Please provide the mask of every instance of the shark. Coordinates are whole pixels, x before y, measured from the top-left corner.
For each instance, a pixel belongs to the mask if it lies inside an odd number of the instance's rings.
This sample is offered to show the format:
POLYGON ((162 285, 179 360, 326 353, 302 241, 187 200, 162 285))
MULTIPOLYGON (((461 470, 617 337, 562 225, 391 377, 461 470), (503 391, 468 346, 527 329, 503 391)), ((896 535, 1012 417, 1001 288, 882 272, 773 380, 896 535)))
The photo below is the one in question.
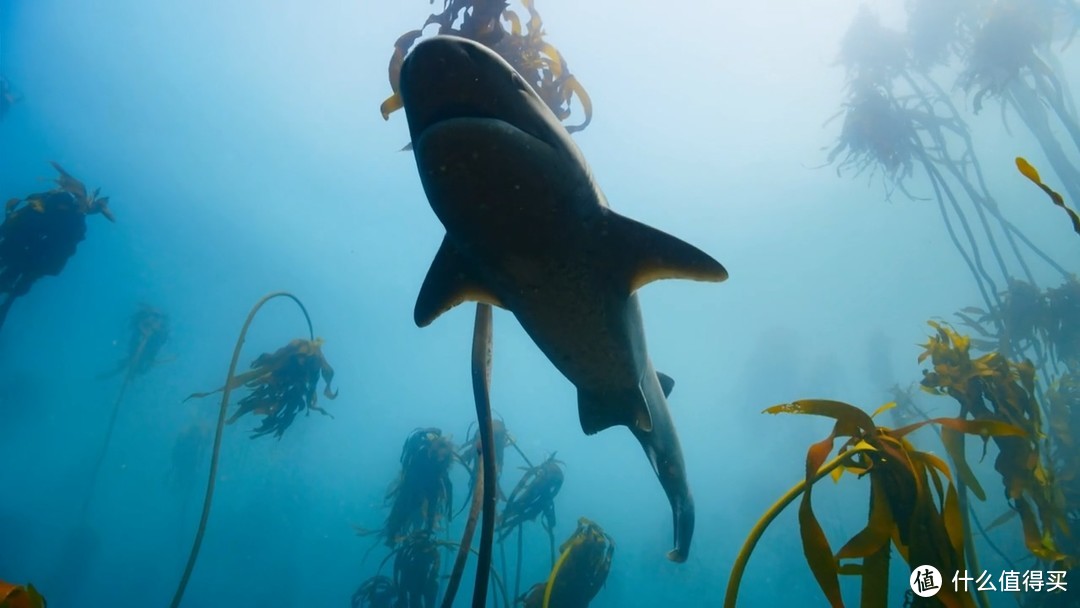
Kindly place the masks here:
POLYGON ((672 508, 674 544, 667 557, 680 564, 688 558, 696 516, 680 441, 667 402, 674 380, 655 370, 648 353, 637 289, 655 280, 676 278, 717 282, 728 278, 727 269, 705 252, 677 238, 612 210, 575 142, 546 104, 510 64, 489 48, 465 38, 438 35, 419 42, 405 58, 400 71, 400 91, 420 180, 429 204, 447 232, 421 286, 414 311, 415 324, 423 328, 459 303, 474 301, 509 310, 548 359, 576 388, 581 430, 589 436, 614 426, 627 426, 643 448, 672 508))

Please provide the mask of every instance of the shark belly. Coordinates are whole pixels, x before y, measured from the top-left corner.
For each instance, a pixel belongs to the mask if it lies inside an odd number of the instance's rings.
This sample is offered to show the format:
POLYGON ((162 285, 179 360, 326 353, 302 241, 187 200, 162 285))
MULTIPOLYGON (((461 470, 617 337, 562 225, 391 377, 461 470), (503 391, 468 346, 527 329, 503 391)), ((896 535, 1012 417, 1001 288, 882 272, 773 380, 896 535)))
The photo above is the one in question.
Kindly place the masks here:
POLYGON ((401 97, 407 117, 419 176, 431 208, 447 231, 421 287, 413 313, 416 325, 423 328, 454 306, 473 300, 509 309, 547 358, 577 389, 581 430, 590 435, 615 425, 626 425, 642 446, 670 502, 673 516, 675 547, 667 554, 672 561, 686 561, 694 529, 694 507, 686 476, 681 447, 666 400, 674 381, 655 371, 649 358, 636 290, 653 281, 676 278, 716 282, 726 280, 728 271, 708 254, 660 230, 613 212, 595 184, 582 154, 554 114, 508 63, 481 45, 463 39, 439 36, 416 45, 401 68, 401 97))

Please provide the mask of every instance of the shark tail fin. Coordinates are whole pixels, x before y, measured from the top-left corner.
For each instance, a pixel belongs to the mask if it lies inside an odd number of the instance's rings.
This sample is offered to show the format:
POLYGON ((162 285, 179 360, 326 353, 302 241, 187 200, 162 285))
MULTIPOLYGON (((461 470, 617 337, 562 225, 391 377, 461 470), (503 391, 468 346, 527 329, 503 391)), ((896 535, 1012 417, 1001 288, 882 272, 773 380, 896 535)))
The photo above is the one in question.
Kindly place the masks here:
POLYGON ((629 294, 651 282, 663 279, 687 279, 699 281, 718 282, 726 280, 728 276, 726 269, 717 261, 700 249, 662 231, 616 213, 610 210, 606 219, 608 235, 615 240, 611 249, 620 256, 616 267, 622 267, 629 282, 629 294))
POLYGON ((414 310, 414 321, 418 327, 425 327, 445 312, 465 301, 475 301, 501 307, 501 303, 476 275, 473 267, 449 239, 444 238, 421 287, 414 310))

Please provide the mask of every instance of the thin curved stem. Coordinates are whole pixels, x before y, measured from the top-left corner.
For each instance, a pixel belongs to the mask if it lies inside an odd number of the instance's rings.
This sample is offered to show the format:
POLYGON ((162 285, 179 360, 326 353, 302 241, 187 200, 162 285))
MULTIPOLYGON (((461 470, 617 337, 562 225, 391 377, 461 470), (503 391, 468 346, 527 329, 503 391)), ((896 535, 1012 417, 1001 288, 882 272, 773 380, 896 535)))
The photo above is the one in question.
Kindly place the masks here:
POLYGON ((192 548, 185 569, 170 606, 176 608, 180 605, 187 584, 193 571, 201 545, 210 512, 219 460, 222 437, 229 400, 233 386, 233 380, 247 332, 257 313, 269 301, 278 297, 287 297, 297 304, 304 316, 308 326, 310 339, 314 340, 313 326, 309 314, 301 301, 289 292, 274 292, 264 296, 253 307, 246 318, 236 342, 223 390, 213 447, 207 488, 200 520, 192 548))
POLYGON ((143 336, 135 353, 130 359, 127 370, 112 409, 104 440, 98 452, 91 477, 91 481, 80 512, 80 519, 85 522, 86 516, 94 495, 98 477, 108 449, 118 416, 119 410, 127 389, 135 375, 135 369, 145 349, 149 336, 143 336))
POLYGON ((871 446, 851 449, 835 457, 823 465, 809 482, 805 479, 801 480, 770 507, 754 526, 739 552, 730 574, 723 604, 724 608, 735 608, 739 586, 751 553, 766 529, 777 516, 809 487, 858 454, 877 451, 871 446))
MULTIPOLYGON (((472 351, 472 381, 482 452, 482 469, 480 478, 495 480, 496 471, 490 397, 490 387, 493 341, 492 310, 490 305, 477 303, 472 351)), ((472 608, 485 608, 491 566, 497 496, 495 483, 483 483, 481 536, 472 604, 472 608)))

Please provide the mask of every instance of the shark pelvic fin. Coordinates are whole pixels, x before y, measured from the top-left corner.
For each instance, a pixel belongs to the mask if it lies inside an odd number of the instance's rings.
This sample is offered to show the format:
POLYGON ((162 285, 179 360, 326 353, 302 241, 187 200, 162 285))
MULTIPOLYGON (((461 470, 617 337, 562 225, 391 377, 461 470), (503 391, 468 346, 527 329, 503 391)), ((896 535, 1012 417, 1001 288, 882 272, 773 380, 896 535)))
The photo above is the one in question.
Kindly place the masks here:
POLYGON ((658 371, 656 374, 665 397, 669 397, 673 389, 675 382, 670 376, 658 371))
POLYGON ((500 301, 482 283, 472 270, 471 266, 452 243, 445 236, 421 287, 414 310, 414 321, 418 327, 425 327, 446 311, 465 301, 474 301, 502 307, 500 301))
POLYGON ((583 432, 587 435, 592 435, 613 426, 622 425, 645 432, 652 431, 652 420, 644 394, 638 386, 630 390, 610 392, 593 392, 579 389, 578 396, 579 417, 583 432))
POLYGON ((612 251, 617 251, 629 282, 629 294, 651 282, 663 279, 686 279, 699 281, 718 282, 726 280, 728 276, 726 269, 717 261, 700 249, 662 231, 610 211, 606 227, 614 241, 612 251))

